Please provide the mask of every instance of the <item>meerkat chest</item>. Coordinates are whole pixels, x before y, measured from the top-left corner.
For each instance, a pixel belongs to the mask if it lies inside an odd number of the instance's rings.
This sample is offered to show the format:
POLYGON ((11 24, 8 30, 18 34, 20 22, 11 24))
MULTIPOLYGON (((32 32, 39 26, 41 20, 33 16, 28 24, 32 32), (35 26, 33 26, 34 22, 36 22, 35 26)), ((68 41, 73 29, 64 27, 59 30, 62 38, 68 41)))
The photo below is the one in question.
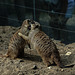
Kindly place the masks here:
POLYGON ((43 45, 48 42, 49 39, 48 36, 47 36, 41 31, 35 31, 31 32, 32 33, 28 36, 31 38, 29 38, 31 43, 36 46, 40 47, 41 49, 41 46, 45 46, 43 45))
POLYGON ((28 37, 30 42, 33 43, 35 39, 36 34, 40 31, 38 30, 32 30, 29 34, 29 36, 28 37))

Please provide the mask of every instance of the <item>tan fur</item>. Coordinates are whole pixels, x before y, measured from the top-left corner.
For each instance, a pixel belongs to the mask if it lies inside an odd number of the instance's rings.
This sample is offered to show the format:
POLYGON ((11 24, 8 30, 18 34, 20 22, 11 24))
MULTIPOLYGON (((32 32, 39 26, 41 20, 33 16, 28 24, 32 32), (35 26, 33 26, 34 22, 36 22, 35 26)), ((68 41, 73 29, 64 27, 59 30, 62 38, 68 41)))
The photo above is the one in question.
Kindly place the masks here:
POLYGON ((23 35, 22 33, 18 33, 19 35, 20 36, 24 39, 28 41, 30 42, 28 43, 31 43, 34 49, 36 49, 39 54, 41 57, 45 65, 46 63, 46 66, 49 66, 55 62, 57 66, 61 67, 60 58, 60 56, 57 48, 53 41, 43 32, 38 28, 37 29, 35 24, 31 24, 31 30, 28 36, 23 35))
POLYGON ((9 57, 15 59, 13 58, 22 57, 24 56, 24 48, 27 43, 27 41, 23 39, 23 38, 18 35, 19 31, 20 32, 25 35, 28 35, 29 31, 28 29, 29 25, 29 19, 26 20, 25 19, 20 29, 11 37, 8 49, 7 54, 2 57, 9 57))

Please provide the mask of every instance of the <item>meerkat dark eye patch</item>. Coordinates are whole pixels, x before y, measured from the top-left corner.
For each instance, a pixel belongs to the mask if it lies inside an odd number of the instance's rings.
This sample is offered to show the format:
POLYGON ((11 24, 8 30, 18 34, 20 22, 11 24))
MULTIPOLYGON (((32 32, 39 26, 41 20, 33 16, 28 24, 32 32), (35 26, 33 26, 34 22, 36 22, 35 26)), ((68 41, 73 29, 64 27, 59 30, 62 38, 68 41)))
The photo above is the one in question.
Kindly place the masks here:
POLYGON ((35 28, 39 28, 38 24, 35 28))
POLYGON ((30 26, 29 24, 28 29, 31 30, 31 25, 30 26))

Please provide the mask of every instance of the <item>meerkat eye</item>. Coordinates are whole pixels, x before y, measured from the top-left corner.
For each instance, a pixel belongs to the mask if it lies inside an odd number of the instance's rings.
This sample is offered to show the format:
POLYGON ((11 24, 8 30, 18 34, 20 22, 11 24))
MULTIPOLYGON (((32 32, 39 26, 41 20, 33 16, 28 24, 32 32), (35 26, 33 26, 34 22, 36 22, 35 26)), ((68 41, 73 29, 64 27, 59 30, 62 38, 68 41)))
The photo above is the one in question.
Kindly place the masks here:
POLYGON ((35 28, 39 28, 39 26, 37 24, 35 28))

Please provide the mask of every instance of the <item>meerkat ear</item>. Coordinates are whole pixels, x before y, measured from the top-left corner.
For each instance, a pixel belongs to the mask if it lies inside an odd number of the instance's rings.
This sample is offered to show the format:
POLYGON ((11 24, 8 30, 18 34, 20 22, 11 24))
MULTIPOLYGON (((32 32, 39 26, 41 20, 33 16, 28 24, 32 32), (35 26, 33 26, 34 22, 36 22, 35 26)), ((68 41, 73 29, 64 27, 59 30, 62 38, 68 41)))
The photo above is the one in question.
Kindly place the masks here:
POLYGON ((30 19, 26 19, 25 22, 26 25, 28 25, 30 21, 30 19))

